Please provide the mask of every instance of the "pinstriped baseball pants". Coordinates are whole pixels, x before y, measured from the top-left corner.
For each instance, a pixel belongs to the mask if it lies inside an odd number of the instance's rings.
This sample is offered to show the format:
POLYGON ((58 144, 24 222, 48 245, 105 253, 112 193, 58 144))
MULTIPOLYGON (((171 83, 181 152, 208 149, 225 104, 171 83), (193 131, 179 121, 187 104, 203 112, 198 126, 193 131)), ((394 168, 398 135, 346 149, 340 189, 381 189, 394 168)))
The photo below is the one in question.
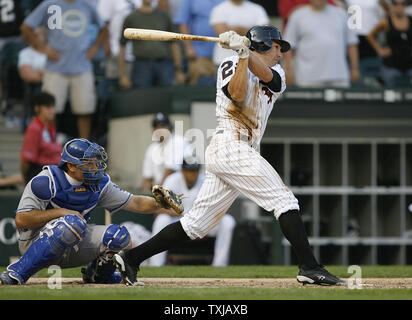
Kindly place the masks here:
POLYGON ((277 220, 282 213, 292 210, 299 210, 299 204, 292 192, 287 188, 275 170, 259 153, 245 142, 234 139, 232 134, 226 132, 221 135, 215 135, 206 150, 205 158, 206 162, 206 178, 193 205, 192 209, 181 218, 182 227, 191 239, 202 238, 215 227, 237 197, 242 194, 267 211, 273 212, 277 220))

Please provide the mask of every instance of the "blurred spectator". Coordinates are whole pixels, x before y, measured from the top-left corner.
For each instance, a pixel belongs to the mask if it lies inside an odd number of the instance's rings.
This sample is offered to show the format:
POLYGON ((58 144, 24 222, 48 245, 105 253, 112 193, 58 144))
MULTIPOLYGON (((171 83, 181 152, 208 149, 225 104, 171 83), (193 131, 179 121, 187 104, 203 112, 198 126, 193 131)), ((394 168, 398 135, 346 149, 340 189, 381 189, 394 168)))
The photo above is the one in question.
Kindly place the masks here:
MULTIPOLYGON (((122 35, 120 40, 119 63, 119 83, 121 88, 126 89, 132 87, 139 88, 155 86, 169 86, 173 84, 176 76, 176 83, 180 84, 184 83, 184 75, 182 69, 182 65, 180 49, 176 42, 164 41, 133 41, 133 54, 135 59, 133 63, 132 72, 132 79, 127 75, 125 65, 125 46, 128 40, 122 35)), ((152 7, 152 0, 143 0, 141 7, 135 10, 129 15, 125 19, 122 30, 129 28, 136 28, 151 29, 167 31, 172 31, 172 22, 167 12, 162 9, 152 7)))
POLYGON ((25 133, 23 145, 21 152, 21 172, 24 178, 25 184, 26 184, 41 171, 44 165, 56 165, 60 163, 62 149, 61 145, 56 142, 56 129, 54 125, 55 113, 55 100, 53 96, 45 92, 41 92, 33 98, 33 105, 36 116, 29 125, 25 133))
MULTIPOLYGON (((105 44, 109 53, 106 63, 106 78, 110 80, 114 80, 118 83, 119 74, 118 69, 118 57, 120 49, 120 40, 123 30, 123 25, 125 18, 137 8, 141 7, 142 3, 142 0, 119 0, 115 1, 111 0, 99 0, 98 5, 98 13, 106 25, 106 29, 108 33, 105 39, 105 44)), ((125 58, 125 64, 126 72, 129 76, 130 74, 134 58, 132 50, 132 42, 128 42, 126 45, 125 58)), ((152 6, 156 7, 157 2, 153 1, 152 6)))
MULTIPOLYGON (((182 216, 191 210, 193 204, 196 199, 205 179, 205 175, 200 173, 200 165, 196 159, 192 156, 186 155, 182 165, 181 170, 170 175, 166 179, 163 185, 172 190, 177 194, 183 194, 182 199, 184 210, 182 216)), ((212 262, 212 266, 227 266, 229 262, 231 242, 234 228, 236 224, 235 219, 229 214, 225 214, 215 228, 208 233, 207 237, 216 237, 214 248, 214 256, 212 262)), ((172 217, 165 214, 158 214, 154 220, 152 228, 152 236, 156 235, 161 230, 168 225, 179 220, 182 217, 172 217)), ((167 250, 150 258, 150 266, 162 266, 166 264, 167 250)))
MULTIPOLYGON (((252 26, 269 24, 269 18, 265 10, 262 6, 246 0, 227 0, 213 8, 210 17, 210 23, 218 36, 219 35, 227 31, 232 30, 243 36, 252 26)), ((223 49, 216 42, 214 49, 214 53, 213 60, 216 65, 220 65, 224 58, 233 55, 233 51, 229 49, 223 49)))
MULTIPOLYGON (((18 65, 20 77, 26 82, 35 84, 39 92, 40 90, 43 79, 43 75, 47 60, 47 55, 37 50, 31 46, 29 46, 20 51, 19 56, 18 65)), ((46 44, 45 32, 43 28, 37 28, 34 32, 39 41, 43 46, 46 44)))
POLYGON ((358 47, 359 53, 359 59, 361 60, 365 58, 373 57, 377 56, 375 51, 370 44, 366 37, 370 32, 378 23, 385 13, 384 9, 381 5, 382 1, 384 2, 384 0, 346 0, 347 7, 354 6, 358 6, 361 10, 362 15, 361 20, 360 29, 356 28, 353 31, 358 35, 359 43, 358 47))
POLYGON ((158 184, 162 185, 167 176, 180 169, 183 160, 184 150, 190 145, 183 136, 172 133, 173 127, 167 114, 161 113, 157 113, 152 122, 153 133, 152 137, 153 141, 146 150, 143 165, 143 183, 141 189, 145 192, 150 192, 152 185, 158 184))
POLYGON ((20 79, 16 78, 16 60, 18 53, 24 45, 20 36, 20 26, 24 18, 24 9, 21 0, 9 0, 0 2, 0 103, 1 101, 0 109, 3 115, 6 116, 13 106, 13 102, 9 101, 9 98, 14 95, 15 92, 21 91, 21 83, 20 79))
MULTIPOLYGON (((32 108, 31 101, 34 95, 40 92, 43 80, 43 76, 47 61, 47 55, 35 49, 30 45, 19 52, 18 63, 18 68, 19 74, 24 83, 24 102, 23 129, 25 130, 32 116, 32 108)), ((40 27, 35 30, 35 33, 42 45, 46 44, 45 32, 44 28, 40 27)))
MULTIPOLYGON (((166 2, 167 2, 167 7, 172 20, 173 21, 175 20, 182 2, 184 0, 162 0, 166 2)), ((160 2, 159 5, 160 7, 160 2)))
POLYGON ((24 186, 24 181, 23 177, 20 173, 8 175, 4 173, 3 166, 1 162, 0 163, 0 190, 8 189, 12 189, 14 190, 18 188, 20 186, 24 186))
POLYGON ((304 87, 350 87, 350 81, 355 82, 359 80, 358 50, 357 46, 358 40, 356 34, 348 28, 347 21, 348 17, 345 10, 341 8, 327 4, 326 0, 311 0, 310 5, 298 9, 291 15, 287 25, 284 37, 291 45, 292 49, 285 54, 285 68, 288 84, 304 87), (350 69, 348 67, 347 56, 349 57, 350 69))
POLYGON ((23 9, 21 5, 22 0, 7 0, 2 2, 0 6, 1 10, 0 13, 0 51, 6 43, 18 41, 19 42, 21 41, 20 36, 20 26, 24 19, 24 14, 23 9))
MULTIPOLYGON (((179 25, 179 33, 216 37, 216 34, 212 26, 209 24, 210 14, 213 8, 225 0, 183 0, 174 22, 175 24, 179 25)), ((185 55, 188 60, 188 77, 187 82, 189 85, 200 84, 213 84, 215 81, 216 68, 213 62, 213 52, 215 43, 204 41, 184 41, 184 45, 185 55)))
POLYGON ((20 174, 13 174, 8 176, 0 174, 0 190, 7 189, 16 189, 18 186, 23 185, 24 185, 24 180, 22 175, 20 174))
MULTIPOLYGON (((278 0, 278 11, 281 18, 282 18, 283 28, 284 29, 289 18, 293 11, 301 7, 310 3, 310 0, 278 0)), ((327 0, 328 3, 332 5, 338 5, 343 7, 343 4, 339 1, 331 0, 327 0)))
POLYGON ((412 77, 412 17, 406 15, 405 9, 407 2, 404 0, 392 0, 390 5, 391 9, 391 14, 380 21, 368 35, 367 37, 372 46, 383 59, 382 64, 382 70, 381 74, 384 81, 385 86, 391 87, 396 84, 396 80, 403 76, 412 77), (383 47, 377 40, 377 36, 384 31, 386 38, 386 46, 383 47))
MULTIPOLYGON (((407 7, 406 5, 405 11, 408 16, 412 16, 412 0, 407 0, 407 7)), ((383 1, 385 0, 381 0, 383 1)))
POLYGON ((61 0, 49 0, 41 3, 25 20, 21 29, 31 45, 37 50, 46 54, 48 58, 44 75, 42 89, 54 95, 56 99, 56 110, 58 114, 63 113, 68 94, 70 91, 70 101, 73 114, 77 115, 77 124, 79 136, 86 139, 90 136, 92 115, 95 111, 96 101, 94 78, 91 61, 99 48, 103 35, 103 24, 93 4, 89 1, 61 0), (48 43, 44 45, 40 42, 34 31, 39 26, 46 26, 48 43), (99 25, 99 39, 90 47, 90 35, 88 27, 93 24, 99 25), (61 14, 61 18, 56 18, 57 14, 61 14), (57 12, 55 8, 60 8, 57 12))

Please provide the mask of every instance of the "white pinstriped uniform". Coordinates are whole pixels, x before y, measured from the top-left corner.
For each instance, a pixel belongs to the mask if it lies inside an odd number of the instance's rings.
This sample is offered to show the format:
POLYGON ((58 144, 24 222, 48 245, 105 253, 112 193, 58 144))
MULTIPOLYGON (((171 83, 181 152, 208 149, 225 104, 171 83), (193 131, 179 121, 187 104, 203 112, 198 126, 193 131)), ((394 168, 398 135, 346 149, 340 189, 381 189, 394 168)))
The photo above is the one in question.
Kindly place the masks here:
POLYGON ((271 91, 248 69, 248 85, 245 101, 238 107, 223 93, 222 88, 232 79, 239 58, 237 55, 225 59, 218 69, 217 83, 216 112, 218 123, 215 134, 206 150, 205 158, 206 162, 206 178, 191 210, 181 218, 182 227, 191 239, 204 237, 220 220, 238 196, 242 194, 266 210, 274 212, 274 216, 278 219, 282 213, 295 209, 299 210, 298 202, 294 195, 285 185, 273 167, 255 150, 261 141, 267 122, 275 101, 286 88, 284 71, 279 64, 273 67, 280 75, 282 79, 282 89, 279 94, 271 91), (248 141, 247 137, 252 137, 248 141))

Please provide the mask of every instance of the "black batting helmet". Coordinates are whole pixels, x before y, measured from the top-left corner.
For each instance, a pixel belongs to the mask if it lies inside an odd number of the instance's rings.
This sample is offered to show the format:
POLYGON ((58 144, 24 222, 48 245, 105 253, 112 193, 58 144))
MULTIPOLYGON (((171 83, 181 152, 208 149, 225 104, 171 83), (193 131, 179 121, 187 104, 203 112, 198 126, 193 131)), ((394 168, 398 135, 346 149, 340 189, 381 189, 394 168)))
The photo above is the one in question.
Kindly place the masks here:
POLYGON ((158 126, 167 126, 171 127, 171 123, 167 114, 160 112, 158 112, 155 116, 152 121, 152 127, 154 128, 158 126))
POLYGON ((282 39, 281 33, 276 27, 272 26, 254 26, 246 33, 246 37, 250 40, 251 44, 250 45, 250 50, 255 51, 262 53, 268 51, 272 46, 272 40, 278 43, 281 47, 281 52, 287 52, 290 48, 290 44, 286 41, 282 39))

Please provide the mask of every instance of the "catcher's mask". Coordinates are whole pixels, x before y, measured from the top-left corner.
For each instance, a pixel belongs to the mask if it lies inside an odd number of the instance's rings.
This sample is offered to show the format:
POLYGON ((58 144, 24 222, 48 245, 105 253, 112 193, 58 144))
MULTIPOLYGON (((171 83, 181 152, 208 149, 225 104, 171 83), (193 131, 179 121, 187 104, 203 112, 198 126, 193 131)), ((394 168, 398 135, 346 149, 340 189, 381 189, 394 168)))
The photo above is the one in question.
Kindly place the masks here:
POLYGON ((272 39, 281 46, 281 52, 283 53, 289 51, 291 45, 286 41, 282 39, 281 33, 276 27, 272 26, 254 26, 246 33, 246 37, 250 40, 251 44, 250 45, 250 50, 258 52, 263 53, 271 49, 272 45, 272 39))
POLYGON ((66 163, 72 163, 82 170, 84 182, 84 184, 94 192, 100 191, 99 181, 104 177, 104 173, 107 167, 106 163, 108 156, 103 147, 86 139, 80 138, 76 138, 67 142, 64 147, 62 153, 62 160, 58 166, 61 167, 66 163))

